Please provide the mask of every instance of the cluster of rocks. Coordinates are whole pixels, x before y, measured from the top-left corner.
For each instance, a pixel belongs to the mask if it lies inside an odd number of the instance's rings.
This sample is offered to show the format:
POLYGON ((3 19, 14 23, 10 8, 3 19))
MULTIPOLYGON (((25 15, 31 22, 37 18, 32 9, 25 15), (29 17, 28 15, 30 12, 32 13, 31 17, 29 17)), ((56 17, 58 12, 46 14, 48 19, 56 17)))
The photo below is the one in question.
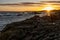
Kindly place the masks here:
POLYGON ((58 21, 54 21, 52 24, 51 20, 50 21, 47 19, 51 19, 50 18, 51 17, 46 17, 42 18, 38 16, 35 16, 31 18, 20 22, 16 22, 6 25, 6 27, 4 29, 0 34, 0 40, 60 40, 60 24, 58 23, 56 22, 58 21), (57 24, 56 25, 56 23, 57 23, 57 24))

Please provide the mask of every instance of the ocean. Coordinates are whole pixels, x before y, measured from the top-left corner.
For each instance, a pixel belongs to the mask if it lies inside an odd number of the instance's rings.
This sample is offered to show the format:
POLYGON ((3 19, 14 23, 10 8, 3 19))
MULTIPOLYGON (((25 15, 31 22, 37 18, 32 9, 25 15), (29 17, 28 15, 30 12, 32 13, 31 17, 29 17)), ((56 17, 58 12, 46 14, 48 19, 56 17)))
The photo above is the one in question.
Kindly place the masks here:
POLYGON ((12 12, 14 13, 5 12, 1 12, 0 15, 0 31, 2 31, 5 27, 6 25, 11 23, 14 22, 22 21, 30 18, 34 16, 34 14, 30 13, 18 13, 12 12))

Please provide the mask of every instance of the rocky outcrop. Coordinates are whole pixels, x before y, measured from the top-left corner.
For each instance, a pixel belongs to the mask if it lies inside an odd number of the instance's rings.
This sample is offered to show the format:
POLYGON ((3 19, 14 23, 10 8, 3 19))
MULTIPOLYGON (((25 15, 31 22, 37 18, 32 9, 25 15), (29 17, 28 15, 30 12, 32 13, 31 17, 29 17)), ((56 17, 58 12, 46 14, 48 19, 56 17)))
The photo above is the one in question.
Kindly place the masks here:
POLYGON ((50 23, 47 19, 46 21, 45 16, 43 19, 38 16, 35 16, 31 18, 24 21, 11 23, 11 24, 6 25, 6 28, 2 31, 0 36, 0 40, 60 40, 60 24, 50 23))

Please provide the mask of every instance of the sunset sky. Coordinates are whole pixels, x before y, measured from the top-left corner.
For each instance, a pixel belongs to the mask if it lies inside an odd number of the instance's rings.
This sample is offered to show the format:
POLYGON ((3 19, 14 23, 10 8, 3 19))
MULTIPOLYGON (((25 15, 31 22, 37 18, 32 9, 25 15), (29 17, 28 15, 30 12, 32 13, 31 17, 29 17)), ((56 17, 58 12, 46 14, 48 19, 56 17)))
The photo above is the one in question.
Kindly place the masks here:
MULTIPOLYGON (((37 4, 37 5, 35 4, 33 6, 24 5, 23 3, 22 5, 3 5, 4 6, 0 5, 0 11, 39 11, 42 10, 44 8, 46 9, 47 7, 45 8, 45 6, 44 5, 43 6, 40 4, 39 5, 37 4), (24 5, 24 6, 23 5, 24 5), (38 5, 38 6, 37 5, 38 5)), ((19 3, 19 2, 40 2, 40 1, 59 1, 59 0, 0 0, 0 2, 1 4, 5 4, 5 3, 19 3)), ((60 4, 58 3, 59 5, 54 5, 52 7, 54 7, 55 9, 59 9, 60 10, 60 4)), ((49 7, 48 7, 49 8, 49 7)), ((51 7, 50 8, 51 8, 51 7)))
POLYGON ((0 0, 0 3, 13 3, 24 2, 35 2, 46 1, 60 1, 60 0, 0 0))

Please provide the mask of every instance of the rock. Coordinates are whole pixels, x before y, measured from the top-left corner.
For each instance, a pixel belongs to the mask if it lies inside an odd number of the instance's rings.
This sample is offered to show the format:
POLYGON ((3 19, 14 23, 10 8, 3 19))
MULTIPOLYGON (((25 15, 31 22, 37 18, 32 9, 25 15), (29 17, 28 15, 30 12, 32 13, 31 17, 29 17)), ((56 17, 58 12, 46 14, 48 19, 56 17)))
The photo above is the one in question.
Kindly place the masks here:
MULTIPOLYGON (((11 24, 6 25, 6 28, 2 31, 0 36, 0 40, 60 40, 60 26, 59 28, 60 25, 56 26, 55 24, 50 24, 50 21, 49 23, 47 19, 47 21, 43 19, 38 16, 35 16, 31 18, 24 21, 11 23, 11 24), (43 21, 46 21, 46 23, 45 25, 43 21), (42 19, 42 20, 41 21, 41 19, 42 19), (42 22, 43 22, 43 23, 42 24, 42 22), (44 24, 44 25, 43 26, 43 24, 44 24)), ((44 18, 45 18, 45 17, 44 16, 44 18)))

